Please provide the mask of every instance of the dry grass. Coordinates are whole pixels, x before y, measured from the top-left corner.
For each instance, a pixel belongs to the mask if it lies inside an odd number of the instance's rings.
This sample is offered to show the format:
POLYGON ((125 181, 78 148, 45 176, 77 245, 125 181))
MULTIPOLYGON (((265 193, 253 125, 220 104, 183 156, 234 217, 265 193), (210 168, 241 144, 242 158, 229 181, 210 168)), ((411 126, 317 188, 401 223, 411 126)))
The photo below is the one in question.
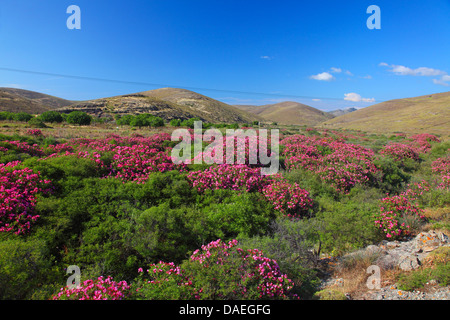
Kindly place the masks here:
MULTIPOLYGON (((333 279, 338 279, 335 283, 326 289, 332 289, 343 294, 349 294, 353 300, 364 300, 367 293, 376 289, 368 289, 367 281, 372 274, 373 273, 367 272, 369 267, 374 264, 374 261, 378 258, 378 254, 368 255, 359 255, 357 254, 351 258, 337 262, 335 261, 328 262, 327 270, 333 279)), ((380 287, 383 287, 395 284, 397 276, 403 271, 398 269, 388 270, 380 269, 381 279, 380 287)))
POLYGON ((367 131, 377 133, 393 133, 397 132, 412 133, 433 133, 448 136, 450 129, 450 92, 446 92, 413 98, 392 100, 373 105, 330 120, 320 125, 326 128, 342 128, 367 131))
POLYGON ((294 125, 302 125, 313 126, 334 117, 330 114, 300 103, 287 101, 288 102, 283 102, 269 105, 257 106, 249 106, 241 105, 237 107, 248 112, 250 112, 262 117, 269 123, 275 122, 279 124, 294 125))

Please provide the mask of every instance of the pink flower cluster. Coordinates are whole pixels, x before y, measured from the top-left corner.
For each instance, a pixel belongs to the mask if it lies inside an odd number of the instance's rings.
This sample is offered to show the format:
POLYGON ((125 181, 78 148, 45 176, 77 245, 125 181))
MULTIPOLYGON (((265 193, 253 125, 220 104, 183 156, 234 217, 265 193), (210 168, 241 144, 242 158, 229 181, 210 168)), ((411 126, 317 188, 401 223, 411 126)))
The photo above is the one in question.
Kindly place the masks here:
POLYGON ((368 184, 376 181, 376 175, 379 170, 373 163, 374 157, 374 152, 359 145, 346 143, 339 139, 334 139, 330 137, 309 137, 302 135, 293 135, 282 140, 281 144, 284 146, 283 154, 285 157, 285 163, 288 170, 299 168, 303 168, 314 172, 319 175, 321 179, 330 184, 339 192, 346 193, 356 184, 368 184))
POLYGON ((380 150, 380 154, 387 155, 391 156, 395 161, 401 161, 406 158, 407 158, 411 159, 415 161, 419 161, 419 154, 411 145, 399 143, 392 143, 387 145, 380 150))
POLYGON ((89 279, 85 281, 78 287, 72 289, 67 287, 61 288, 60 292, 52 297, 53 300, 119 300, 126 299, 129 294, 130 288, 126 281, 115 282, 112 277, 107 277, 105 280, 102 276, 94 280, 89 279))
POLYGON ((237 240, 232 240, 226 243, 219 239, 201 247, 201 250, 194 251, 190 258, 191 261, 195 261, 201 264, 203 268, 207 268, 214 264, 228 265, 230 256, 237 257, 242 261, 238 268, 241 278, 239 282, 234 284, 238 293, 245 297, 251 289, 249 286, 255 287, 259 298, 286 298, 293 287, 293 281, 288 279, 287 275, 281 272, 277 261, 264 256, 261 250, 255 249, 244 250, 237 247, 237 240))
POLYGON ((109 152, 113 153, 112 161, 110 165, 108 175, 126 181, 134 181, 140 183, 145 182, 151 172, 164 172, 172 170, 186 171, 184 164, 177 165, 173 164, 170 155, 171 148, 165 146, 165 142, 170 141, 171 137, 168 133, 158 133, 147 138, 139 136, 131 137, 122 137, 114 135, 104 139, 78 139, 72 142, 78 152, 84 150, 83 157, 90 158, 98 163, 100 167, 105 167, 104 163, 100 159, 102 154, 109 152))
POLYGON ((41 148, 38 144, 33 144, 31 145, 26 142, 21 142, 13 140, 10 141, 6 140, 1 143, 7 143, 3 147, 9 150, 9 149, 13 149, 17 151, 19 153, 24 153, 28 154, 32 156, 43 156, 44 154, 43 150, 41 148))
POLYGON ((298 184, 292 184, 283 180, 280 175, 272 176, 262 176, 259 168, 252 168, 246 165, 230 165, 225 164, 221 165, 214 165, 203 171, 196 171, 189 173, 187 177, 192 186, 196 188, 199 192, 203 192, 208 189, 213 190, 223 189, 238 190, 249 192, 261 192, 269 202, 273 205, 276 210, 289 217, 300 217, 309 212, 313 205, 313 201, 306 190, 300 188, 298 184))
MULTIPOLYGON (((270 148, 271 144, 271 137, 260 136, 258 131, 255 129, 255 135, 241 137, 235 136, 231 136, 219 137, 222 139, 217 142, 212 140, 208 149, 208 147, 203 151, 196 155, 192 160, 192 162, 196 163, 200 161, 205 161, 206 163, 227 164, 245 164, 251 166, 261 166, 260 156, 260 152, 265 153, 269 156, 271 156, 272 152, 270 148), (213 149, 212 145, 213 142, 217 144, 213 149)), ((193 133, 191 136, 192 141, 196 141, 200 140, 193 133)))
POLYGON ((266 198, 274 205, 275 209, 290 217, 298 218, 306 215, 313 206, 314 202, 309 196, 309 192, 299 187, 297 183, 293 184, 280 180, 274 180, 271 184, 267 184, 263 189, 262 192, 266 198))
POLYGON ((28 129, 27 132, 28 135, 31 135, 37 137, 43 136, 42 131, 38 129, 28 129))
POLYGON ((18 161, 6 164, 0 164, 0 232, 13 232, 17 234, 22 234, 28 232, 32 224, 40 217, 34 213, 36 202, 36 195, 39 193, 47 193, 50 189, 49 187, 50 181, 41 179, 39 173, 35 173, 29 168, 18 169, 14 168, 21 163, 18 161))
POLYGON ((52 145, 48 145, 46 149, 45 150, 46 154, 50 154, 50 155, 62 153, 66 153, 67 152, 72 153, 74 152, 74 148, 70 145, 67 143, 60 143, 62 144, 52 145))
POLYGON ((400 194, 402 195, 391 196, 381 199, 380 212, 375 217, 375 225, 381 229, 385 234, 387 238, 398 238, 410 234, 410 225, 399 221, 406 216, 417 217, 420 219, 424 219, 423 212, 418 206, 411 203, 411 201, 406 194, 400 194))
MULTIPOLYGON (((250 295, 265 299, 286 298, 293 287, 293 282, 288 278, 286 274, 281 273, 279 266, 275 260, 265 257, 262 252, 257 249, 250 249, 246 251, 237 247, 238 241, 232 240, 226 243, 219 239, 201 247, 201 249, 195 250, 189 259, 189 263, 199 264, 200 268, 194 267, 199 274, 194 275, 192 279, 184 275, 185 271, 181 269, 172 263, 161 262, 151 265, 147 271, 151 280, 144 281, 144 286, 154 285, 160 286, 169 281, 175 281, 176 285, 185 289, 190 299, 197 299, 199 300, 203 298, 203 288, 196 288, 196 277, 207 277, 207 281, 221 285, 225 282, 229 287, 233 288, 234 295, 244 299, 250 295), (239 279, 227 277, 227 271, 218 278, 208 273, 208 270, 218 266, 225 268, 238 268, 237 272, 239 279), (238 266, 235 265, 236 259, 239 261, 238 266)), ((142 267, 138 271, 143 272, 142 267)), ((222 294, 218 293, 219 299, 222 294)))
POLYGON ((450 189, 450 156, 446 156, 448 157, 439 158, 433 162, 432 163, 432 172, 433 172, 440 175, 440 177, 441 181, 437 187, 440 189, 450 189))
POLYGON ((203 171, 192 171, 187 177, 191 184, 201 192, 207 189, 219 189, 242 190, 249 192, 256 191, 260 193, 269 180, 264 176, 261 175, 260 168, 251 168, 246 165, 233 165, 223 164, 221 165, 214 165, 203 171))
POLYGON ((432 147, 430 142, 440 142, 439 138, 434 135, 426 133, 422 133, 424 134, 420 134, 414 135, 409 138, 410 140, 410 144, 415 148, 416 152, 421 153, 427 153, 431 148, 432 147))
POLYGON ((114 177, 126 181, 132 181, 140 183, 145 182, 151 172, 164 172, 172 170, 186 171, 186 166, 182 164, 178 165, 173 164, 170 155, 171 148, 166 146, 167 141, 170 141, 171 137, 168 133, 160 133, 147 137, 138 136, 130 137, 124 137, 113 135, 103 139, 90 139, 82 138, 73 140, 69 143, 54 145, 50 145, 45 149, 45 153, 50 155, 42 159, 75 155, 80 158, 90 159, 107 172, 106 177, 114 177), (101 157, 108 153, 112 155, 111 163, 105 164, 101 157))
POLYGON ((111 166, 111 175, 124 181, 133 181, 142 183, 145 182, 151 172, 164 172, 177 169, 184 171, 184 164, 176 165, 171 161, 171 157, 167 153, 147 145, 139 144, 140 145, 126 146, 117 146, 114 151, 113 160, 111 166))

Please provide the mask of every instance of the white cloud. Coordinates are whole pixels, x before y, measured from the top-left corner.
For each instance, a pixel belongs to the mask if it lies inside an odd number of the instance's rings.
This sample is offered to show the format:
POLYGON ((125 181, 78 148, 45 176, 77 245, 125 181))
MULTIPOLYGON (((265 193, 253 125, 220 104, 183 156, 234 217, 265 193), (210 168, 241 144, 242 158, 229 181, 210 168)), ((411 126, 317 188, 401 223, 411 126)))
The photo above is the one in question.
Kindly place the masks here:
POLYGON ((355 102, 375 102, 375 99, 373 98, 364 98, 360 96, 362 95, 355 93, 347 93, 345 94, 344 95, 344 100, 355 102))
POLYGON ((333 67, 329 70, 332 70, 329 72, 336 73, 341 73, 342 71, 342 69, 341 68, 337 68, 333 67))
POLYGON ((445 71, 437 69, 425 67, 421 67, 414 69, 405 66, 399 65, 389 65, 383 62, 378 65, 390 67, 392 72, 398 75, 424 76, 441 76, 440 79, 432 79, 433 83, 436 84, 446 86, 450 86, 450 76, 445 71))
POLYGON ((433 76, 444 75, 448 74, 445 71, 437 69, 425 67, 421 67, 414 69, 401 65, 389 65, 385 63, 381 63, 378 65, 382 66, 386 66, 392 69, 390 71, 398 75, 402 75, 423 76, 433 76))
POLYGON ((372 76, 371 75, 367 75, 361 78, 365 79, 372 79, 372 76))
POLYGON ((266 55, 262 56, 259 58, 267 60, 271 60, 274 58, 266 55))
POLYGON ((331 74, 327 72, 322 72, 324 73, 318 73, 320 74, 310 76, 311 79, 322 81, 330 81, 336 79, 331 74))
POLYGON ((349 70, 346 70, 345 73, 350 76, 354 76, 353 75, 349 70))
POLYGON ((382 62, 378 64, 380 65, 378 66, 390 66, 386 63, 384 62, 382 62))
POLYGON ((433 79, 433 83, 440 85, 446 86, 450 86, 450 83, 447 82, 450 82, 450 75, 444 75, 439 79, 433 79))

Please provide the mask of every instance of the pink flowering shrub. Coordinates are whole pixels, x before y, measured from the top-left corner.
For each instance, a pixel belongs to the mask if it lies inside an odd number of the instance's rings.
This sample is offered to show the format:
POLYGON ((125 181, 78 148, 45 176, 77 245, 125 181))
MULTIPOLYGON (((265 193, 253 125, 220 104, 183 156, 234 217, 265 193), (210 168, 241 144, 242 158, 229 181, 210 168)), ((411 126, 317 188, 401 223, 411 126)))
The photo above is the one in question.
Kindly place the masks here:
POLYGON ((284 139, 281 143, 284 147, 283 154, 285 158, 286 169, 290 170, 300 168, 315 172, 324 181, 332 185, 338 192, 347 193, 351 188, 357 184, 374 184, 377 180, 377 175, 380 170, 373 164, 374 156, 374 152, 359 145, 346 143, 342 140, 329 137, 309 137, 302 135, 294 135, 284 139))
POLYGON ((255 191, 260 192, 268 182, 268 178, 261 175, 260 168, 251 168, 246 165, 233 165, 224 164, 220 165, 214 165, 203 171, 198 171, 190 172, 187 177, 191 184, 200 192, 202 192, 207 189, 219 189, 242 190, 249 192, 255 191))
POLYGON ((262 176, 259 168, 251 168, 246 165, 229 165, 225 164, 221 165, 212 166, 203 171, 196 171, 189 173, 187 177, 193 187, 197 188, 198 191, 225 189, 252 192, 259 192, 263 194, 267 200, 273 205, 274 209, 289 217, 300 217, 306 215, 313 206, 313 200, 309 197, 309 193, 305 190, 299 187, 298 184, 292 184, 281 179, 274 179, 281 176, 262 176))
POLYGON ((442 189, 450 189, 450 156, 446 156, 448 157, 439 158, 433 162, 432 163, 432 172, 439 175, 441 180, 437 187, 437 188, 442 189))
POLYGON ((445 174, 450 172, 450 156, 446 156, 448 157, 439 158, 436 160, 432 162, 432 172, 441 174, 445 174))
POLYGON ((375 225, 381 229, 387 238, 396 239, 411 234, 411 227, 410 222, 419 221, 424 219, 423 212, 417 205, 413 204, 409 198, 404 194, 396 196, 389 196, 381 199, 380 210, 375 216, 375 225))
POLYGON ((313 200, 309 197, 309 192, 299 187, 297 183, 291 184, 287 182, 274 180, 272 183, 268 184, 263 188, 262 192, 268 201, 272 203, 275 209, 283 213, 285 216, 298 218, 306 215, 313 206, 313 200))
POLYGON ((48 156, 42 159, 75 155, 80 158, 90 159, 96 163, 105 177, 113 177, 125 181, 133 181, 139 183, 144 183, 152 172, 164 172, 172 170, 186 171, 186 167, 184 164, 176 165, 172 162, 170 154, 171 148, 166 144, 172 138, 168 133, 160 133, 148 137, 144 137, 136 135, 132 137, 124 137, 113 135, 103 139, 92 139, 82 138, 73 140, 69 143, 48 146, 45 151, 48 156))
POLYGON ((164 172, 178 169, 180 171, 184 171, 185 165, 183 164, 175 165, 171 160, 170 155, 163 151, 140 144, 141 145, 134 145, 130 147, 126 146, 117 146, 114 151, 115 153, 112 159, 111 168, 111 175, 124 181, 145 182, 151 172, 164 172))
POLYGON ((434 135, 426 133, 422 133, 424 134, 420 134, 414 135, 409 138, 411 146, 419 153, 427 153, 431 148, 431 143, 429 142, 440 142, 439 138, 434 135))
MULTIPOLYGON (((254 167, 258 167, 262 165, 260 159, 260 152, 269 156, 274 156, 273 152, 271 149, 271 136, 266 137, 260 136, 258 131, 256 129, 254 135, 241 137, 235 136, 229 136, 221 137, 221 140, 217 141, 211 141, 210 148, 206 148, 198 154, 192 159, 192 163, 203 161, 210 164, 214 163, 218 164, 243 165, 243 164, 254 167), (218 143, 215 148, 211 147, 212 142, 218 143), (217 154, 216 152, 221 152, 217 154)), ((199 140, 193 133, 191 137, 192 142, 199 140)))
POLYGON ((42 131, 38 129, 28 129, 27 132, 28 135, 31 135, 37 137, 43 136, 42 131))
POLYGON ((61 288, 60 292, 52 296, 52 300, 121 300, 126 299, 129 295, 130 286, 128 285, 126 281, 115 282, 112 277, 107 277, 105 280, 104 277, 100 277, 94 280, 89 279, 80 284, 80 286, 72 289, 67 287, 61 288))
POLYGON ((9 150, 13 150, 17 152, 18 153, 24 153, 28 154, 32 156, 37 156, 39 157, 44 155, 44 153, 40 146, 36 144, 29 144, 26 142, 22 142, 13 140, 9 141, 8 140, 0 142, 3 148, 9 150))
POLYGON ((391 156, 395 161, 402 161, 405 159, 411 159, 415 161, 419 161, 419 155, 414 148, 410 145, 398 143, 392 143, 385 146, 385 147, 380 150, 380 154, 387 155, 391 156))
POLYGON ((150 266, 147 271, 148 275, 140 279, 134 294, 140 298, 151 299, 163 299, 172 298, 208 300, 279 299, 286 299, 290 297, 290 292, 294 285, 292 280, 288 279, 286 274, 283 274, 275 260, 265 257, 261 251, 257 249, 244 250, 238 247, 236 239, 226 243, 219 239, 201 247, 193 252, 190 258, 178 267, 171 263, 162 262, 150 266))
POLYGON ((36 195, 40 193, 46 193, 50 190, 49 187, 50 181, 40 179, 40 173, 34 173, 30 168, 16 169, 21 162, 17 161, 6 164, 0 164, 0 232, 13 232, 16 234, 23 234, 29 232, 32 225, 40 216, 35 214, 36 195))

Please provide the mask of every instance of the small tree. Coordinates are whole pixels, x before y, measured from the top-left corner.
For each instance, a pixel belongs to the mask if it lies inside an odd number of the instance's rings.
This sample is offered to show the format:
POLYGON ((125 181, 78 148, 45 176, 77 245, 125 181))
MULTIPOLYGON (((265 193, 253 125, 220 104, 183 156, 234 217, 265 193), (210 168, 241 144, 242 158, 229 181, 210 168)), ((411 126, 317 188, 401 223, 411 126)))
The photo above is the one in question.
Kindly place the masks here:
POLYGON ((181 120, 179 119, 173 119, 170 121, 170 125, 176 127, 182 126, 181 125, 181 120))
POLYGON ((59 112, 55 111, 46 111, 40 115, 39 118, 40 120, 44 122, 55 123, 60 123, 64 120, 62 116, 59 112))
POLYGON ((17 121, 26 122, 33 118, 33 116, 27 113, 23 112, 19 112, 14 115, 14 120, 17 121))
POLYGON ((69 113, 66 121, 70 124, 84 125, 88 125, 91 123, 92 119, 92 117, 86 113, 81 111, 74 111, 70 113, 69 113))

